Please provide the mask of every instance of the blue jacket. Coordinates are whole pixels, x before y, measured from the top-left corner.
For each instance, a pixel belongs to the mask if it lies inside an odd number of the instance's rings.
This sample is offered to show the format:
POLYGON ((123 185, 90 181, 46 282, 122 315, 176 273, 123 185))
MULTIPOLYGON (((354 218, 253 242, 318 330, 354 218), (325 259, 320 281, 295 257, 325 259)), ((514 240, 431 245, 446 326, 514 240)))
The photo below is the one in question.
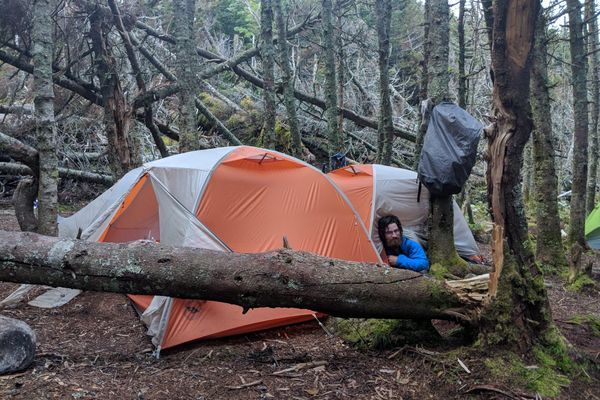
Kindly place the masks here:
POLYGON ((420 244, 403 236, 399 254, 397 256, 396 267, 416 271, 418 272, 425 271, 429 268, 429 261, 423 249, 420 244))

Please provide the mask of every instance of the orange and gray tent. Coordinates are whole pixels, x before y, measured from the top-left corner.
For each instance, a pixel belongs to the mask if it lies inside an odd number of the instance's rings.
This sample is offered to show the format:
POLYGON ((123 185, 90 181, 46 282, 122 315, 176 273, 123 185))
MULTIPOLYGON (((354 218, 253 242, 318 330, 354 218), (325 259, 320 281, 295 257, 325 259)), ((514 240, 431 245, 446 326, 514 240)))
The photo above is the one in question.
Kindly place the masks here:
MULTIPOLYGON (((244 253, 264 252, 281 248, 285 235, 291 248, 345 260, 382 262, 362 221, 346 197, 328 177, 315 168, 295 158, 277 152, 251 147, 241 146, 190 152, 150 162, 128 173, 111 188, 73 216, 59 220, 60 236, 74 237, 81 228, 81 239, 105 242, 123 242, 141 239, 154 240, 165 244, 244 253)), ((190 300, 155 296, 130 295, 131 299, 142 315, 157 351, 197 339, 225 337, 314 319, 314 311, 288 308, 256 308, 244 314, 239 306, 211 301, 190 300)))
MULTIPOLYGON (((391 214, 397 216, 400 220, 407 236, 424 244, 427 233, 427 220, 429 209, 429 194, 426 188, 422 185, 420 197, 416 172, 404 169, 373 164, 371 165, 352 165, 332 171, 328 174, 346 195, 360 216, 376 247, 381 253, 382 245, 378 235, 377 221, 383 216, 391 214)), ((478 246, 458 205, 454 201, 454 232, 455 246, 459 255, 467 258, 479 254, 478 246)))

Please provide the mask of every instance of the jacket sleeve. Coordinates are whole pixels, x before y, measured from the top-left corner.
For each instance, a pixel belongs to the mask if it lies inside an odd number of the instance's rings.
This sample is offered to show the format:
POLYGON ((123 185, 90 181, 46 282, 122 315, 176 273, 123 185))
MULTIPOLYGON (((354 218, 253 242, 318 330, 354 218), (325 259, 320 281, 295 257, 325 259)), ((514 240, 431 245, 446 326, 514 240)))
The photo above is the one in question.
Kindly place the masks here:
POLYGON ((411 240, 406 240, 402 247, 402 254, 397 257, 396 266, 399 268, 407 269, 419 272, 427 270, 429 267, 429 261, 422 247, 417 243, 411 240))

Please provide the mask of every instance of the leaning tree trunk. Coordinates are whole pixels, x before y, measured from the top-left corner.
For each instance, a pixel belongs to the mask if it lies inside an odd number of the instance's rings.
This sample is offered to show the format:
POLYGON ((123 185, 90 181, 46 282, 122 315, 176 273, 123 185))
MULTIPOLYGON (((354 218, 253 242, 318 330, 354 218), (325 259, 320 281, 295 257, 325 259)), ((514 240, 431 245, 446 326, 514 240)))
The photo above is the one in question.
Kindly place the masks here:
POLYGON ((531 83, 533 120, 535 128, 533 134, 533 150, 534 190, 537 228, 536 257, 546 270, 556 272, 567 264, 562 243, 560 222, 557 197, 558 185, 555 164, 555 155, 552 132, 552 120, 547 70, 546 21, 542 12, 540 12, 536 25, 531 83))
POLYGON ((55 2, 51 0, 35 0, 33 10, 32 45, 32 56, 34 68, 34 98, 35 110, 34 115, 36 127, 37 147, 39 158, 39 169, 37 231, 43 235, 56 236, 58 232, 57 219, 58 212, 57 208, 58 162, 56 151, 56 132, 54 114, 54 93, 52 79, 53 45, 53 26, 52 19, 47 17, 54 12, 55 2))
POLYGON ((337 104, 336 83, 335 54, 334 41, 334 27, 332 19, 332 0, 322 0, 322 21, 325 68, 325 100, 326 106, 325 111, 325 115, 327 122, 328 139, 330 163, 333 155, 339 152, 343 152, 343 143, 337 123, 338 103, 337 104))
MULTIPOLYGON (((431 196, 430 201, 429 232, 429 243, 428 254, 434 273, 443 274, 447 271, 454 275, 462 276, 466 274, 467 263, 459 257, 456 251, 454 241, 454 221, 452 196, 431 196)), ((430 9, 428 13, 429 19, 429 39, 431 48, 428 65, 429 76, 428 81, 428 94, 434 106, 449 98, 449 83, 450 75, 448 69, 449 35, 449 6, 447 0, 429 0, 430 9)))
POLYGON ((596 204, 596 197, 599 151, 599 131, 598 131, 600 108, 600 80, 598 52, 600 50, 598 44, 598 26, 594 0, 587 0, 585 4, 585 16, 588 26, 588 52, 590 56, 590 62, 591 98, 591 123, 589 135, 589 168, 587 182, 586 215, 591 213, 596 204))
POLYGON ((376 4, 377 26, 378 40, 380 96, 380 105, 378 131, 378 151, 377 158, 379 163, 385 165, 390 165, 392 157, 392 147, 394 138, 393 129, 393 116, 390 96, 389 79, 389 60, 390 44, 389 39, 391 23, 391 12, 392 14, 391 0, 377 0, 376 4))
POLYGON ((176 70, 177 79, 180 86, 180 90, 178 94, 179 100, 179 112, 180 116, 179 125, 179 153, 200 149, 200 144, 199 135, 197 127, 196 115, 195 98, 196 77, 195 73, 198 62, 195 46, 195 33, 194 28, 195 6, 195 0, 173 0, 173 9, 175 32, 177 65, 176 70))
POLYGON ((283 14, 281 0, 273 0, 275 18, 277 27, 280 62, 282 70, 283 90, 284 101, 288 117, 288 123, 292 139, 292 154, 297 157, 301 157, 303 153, 303 147, 297 114, 295 100, 294 96, 295 80, 290 63, 289 47, 287 41, 287 29, 283 14))
POLYGON ((486 280, 480 280, 441 282, 412 271, 397 269, 388 266, 330 259, 312 254, 284 249, 268 253, 254 254, 242 254, 164 245, 149 241, 137 241, 124 244, 100 243, 49 237, 35 234, 0 231, 0 281, 5 281, 77 288, 87 290, 139 294, 154 294, 174 297, 220 301, 239 305, 247 309, 257 307, 284 307, 305 308, 342 317, 407 318, 449 319, 468 324, 476 324, 477 311, 487 290, 486 280))
POLYGON ((586 246, 584 235, 586 188, 588 157, 588 103, 586 82, 587 76, 587 57, 585 51, 581 13, 581 6, 579 0, 567 0, 569 19, 569 38, 571 58, 571 65, 573 96, 574 124, 573 146, 574 150, 572 162, 573 169, 569 234, 568 239, 572 249, 573 259, 579 258, 575 255, 581 252, 586 246))
POLYGON ((482 317, 482 340, 489 345, 506 344, 519 347, 524 351, 531 349, 531 345, 546 334, 551 326, 551 314, 542 274, 535 261, 528 236, 519 181, 523 158, 523 149, 528 140, 532 127, 529 100, 529 81, 530 55, 534 40, 534 30, 536 18, 540 6, 539 1, 497 0, 493 8, 493 46, 492 50, 493 90, 493 114, 496 122, 485 130, 488 137, 488 165, 487 174, 489 203, 494 226, 493 248, 494 268, 490 281, 490 295, 496 295, 482 317))

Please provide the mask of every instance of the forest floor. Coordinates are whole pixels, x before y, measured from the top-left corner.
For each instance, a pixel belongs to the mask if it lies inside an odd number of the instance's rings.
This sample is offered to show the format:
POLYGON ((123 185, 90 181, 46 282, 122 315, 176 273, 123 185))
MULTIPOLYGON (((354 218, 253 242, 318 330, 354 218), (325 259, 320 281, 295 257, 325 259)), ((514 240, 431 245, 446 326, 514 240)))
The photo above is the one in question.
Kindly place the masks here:
MULTIPOLYGON (((152 356, 152 346, 143 325, 126 296, 106 293, 84 292, 64 306, 54 309, 43 309, 29 306, 25 300, 13 308, 0 310, 3 315, 25 321, 36 331, 38 343, 37 354, 32 366, 25 371, 0 377, 0 399, 42 399, 49 398, 72 399, 312 399, 417 399, 494 398, 535 399, 537 394, 523 382, 518 382, 493 370, 489 361, 492 356, 472 347, 444 344, 431 347, 411 346, 379 351, 359 349, 328 333, 315 321, 231 338, 198 342, 162 352, 159 360, 152 356)), ((571 377, 571 384, 562 388, 559 399, 600 399, 600 334, 577 316, 600 318, 600 292, 596 289, 580 292, 567 291, 559 277, 546 280, 555 321, 566 338, 587 361, 587 367, 583 372, 571 377)), ((0 204, 0 230, 19 230, 12 208, 0 204)), ((18 285, 0 282, 0 300, 12 292, 18 285)), ((597 281, 600 253, 593 256, 597 281)), ((29 299, 39 293, 34 290, 29 299)), ((538 368, 529 364, 528 370, 538 368)))

